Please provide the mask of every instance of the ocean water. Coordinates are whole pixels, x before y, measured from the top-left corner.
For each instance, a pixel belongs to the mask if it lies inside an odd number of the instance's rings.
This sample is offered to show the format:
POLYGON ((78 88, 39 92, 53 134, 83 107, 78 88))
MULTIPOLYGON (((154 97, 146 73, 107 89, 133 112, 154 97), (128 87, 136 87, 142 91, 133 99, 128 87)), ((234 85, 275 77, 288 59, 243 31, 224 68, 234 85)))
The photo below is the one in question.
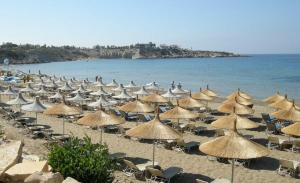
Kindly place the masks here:
POLYGON ((39 69, 42 73, 53 74, 60 76, 64 75, 68 78, 74 76, 81 79, 86 78, 94 81, 96 75, 100 75, 106 83, 111 82, 112 79, 116 79, 120 83, 126 84, 131 80, 141 85, 149 82, 156 81, 162 86, 166 88, 170 87, 172 81, 183 83, 183 88, 197 91, 200 87, 204 88, 207 84, 221 96, 225 96, 238 88, 259 99, 261 99, 273 94, 277 91, 288 94, 288 96, 300 102, 300 55, 250 55, 250 57, 222 58, 195 58, 173 59, 143 59, 139 60, 123 59, 105 59, 85 60, 69 62, 57 62, 41 64, 16 65, 11 67, 27 72, 31 69, 31 73, 37 73, 39 69))

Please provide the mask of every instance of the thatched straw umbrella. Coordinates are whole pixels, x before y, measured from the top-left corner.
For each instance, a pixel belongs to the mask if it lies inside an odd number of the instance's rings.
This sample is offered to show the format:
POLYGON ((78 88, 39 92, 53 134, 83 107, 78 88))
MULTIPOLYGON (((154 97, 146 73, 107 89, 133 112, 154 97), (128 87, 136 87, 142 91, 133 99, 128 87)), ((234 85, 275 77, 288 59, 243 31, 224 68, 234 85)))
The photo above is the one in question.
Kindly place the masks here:
POLYGON ((207 85, 206 89, 205 89, 201 92, 208 96, 213 97, 217 97, 217 94, 213 91, 209 89, 209 85, 207 85))
POLYGON ((234 177, 234 167, 235 159, 251 159, 266 156, 269 154, 269 150, 265 147, 261 145, 249 140, 242 136, 237 132, 236 123, 234 123, 234 130, 228 135, 222 136, 215 139, 207 142, 200 145, 199 150, 204 153, 213 156, 223 158, 227 158, 232 159, 232 168, 231 183, 233 183, 234 177))
POLYGON ((214 98, 207 95, 203 93, 201 87, 199 91, 199 92, 194 93, 192 94, 192 98, 199 100, 206 101, 206 102, 211 101, 214 99, 214 98))
POLYGON ((188 91, 182 89, 182 87, 179 83, 172 91, 172 93, 179 95, 183 95, 188 93, 188 91))
POLYGON ((271 104, 279 101, 284 99, 285 97, 278 92, 276 94, 265 99, 262 101, 268 104, 271 104))
POLYGON ((103 107, 110 106, 117 104, 117 101, 113 100, 111 100, 105 99, 107 98, 103 95, 101 95, 99 99, 96 101, 89 104, 88 105, 89 107, 93 107, 95 108, 103 106, 103 107))
POLYGON ((113 97, 113 98, 123 100, 129 100, 134 98, 128 94, 126 90, 127 89, 123 89, 121 93, 121 94, 114 96, 113 97))
POLYGON ((148 139, 153 140, 153 165, 154 167, 155 157, 155 141, 158 140, 174 140, 182 138, 182 134, 170 127, 161 123, 158 112, 157 111, 156 117, 152 120, 148 122, 146 122, 131 129, 127 131, 126 130, 126 135, 137 138, 148 139))
POLYGON ((38 113, 40 113, 44 112, 47 108, 45 105, 41 104, 40 99, 39 101, 39 97, 36 97, 34 102, 31 104, 23 105, 21 108, 22 110, 30 112, 35 112, 36 116, 36 123, 38 123, 38 113))
POLYGON ((9 100, 12 98, 10 97, 17 94, 17 92, 13 90, 11 86, 7 86, 9 87, 4 91, 0 94, 3 95, 8 95, 9 96, 9 100))
POLYGON ((167 99, 158 94, 154 93, 154 94, 149 95, 142 98, 140 99, 146 102, 155 103, 167 103, 168 101, 167 99))
POLYGON ((139 96, 146 96, 151 94, 147 91, 146 92, 145 86, 143 86, 140 88, 141 89, 135 92, 132 93, 136 95, 139 96))
POLYGON ((274 103, 270 103, 272 104, 268 105, 276 109, 288 110, 289 109, 293 106, 293 102, 292 101, 288 99, 287 95, 285 95, 285 98, 274 103))
POLYGON ((225 113, 235 113, 241 115, 247 115, 252 114, 254 113, 254 109, 247 107, 249 106, 243 105, 241 104, 236 101, 232 101, 232 102, 223 103, 218 107, 218 111, 225 113))
POLYGON ((32 102, 30 102, 23 97, 21 92, 19 92, 17 97, 14 99, 7 102, 8 105, 18 105, 20 109, 21 112, 21 105, 23 105, 31 103, 32 102))
POLYGON ((215 121, 211 123, 211 126, 215 128, 228 129, 233 130, 236 122, 236 128, 239 129, 249 129, 258 128, 259 126, 258 124, 252 121, 245 117, 240 116, 234 113, 230 114, 231 115, 221 117, 215 121))
POLYGON ((124 87, 131 90, 134 90, 138 88, 138 86, 132 81, 131 80, 129 84, 124 87))
POLYGON ((48 97, 50 99, 56 99, 60 100, 63 99, 63 96, 60 89, 52 96, 48 97))
POLYGON ((98 111, 93 113, 89 113, 87 114, 83 117, 78 120, 77 124, 85 125, 90 126, 95 126, 100 128, 101 129, 100 142, 101 144, 102 142, 102 138, 103 132, 102 128, 106 126, 115 125, 119 125, 126 122, 125 121, 125 120, 113 114, 109 114, 101 110, 98 111))
POLYGON ((231 98, 224 101, 223 104, 235 102, 235 101, 243 105, 250 106, 254 104, 248 99, 246 99, 242 97, 238 94, 237 94, 235 98, 231 98))
POLYGON ((113 90, 116 94, 116 92, 121 92, 125 89, 123 85, 124 84, 119 84, 119 86, 115 88, 111 89, 112 92, 113 90))
POLYGON ((69 91, 73 91, 74 90, 66 81, 63 87, 62 85, 61 89, 60 87, 59 89, 62 91, 69 92, 69 91))
POLYGON ((225 98, 229 99, 234 98, 238 95, 239 95, 244 98, 250 100, 252 99, 252 97, 246 93, 242 92, 239 87, 238 90, 239 91, 234 92, 225 98))
POLYGON ((20 92, 28 93, 32 93, 36 92, 36 89, 35 91, 30 83, 28 83, 26 87, 26 88, 21 89, 20 92))
MULTIPOLYGON (((55 116, 61 115, 65 117, 66 116, 78 115, 81 114, 81 110, 75 107, 71 107, 67 105, 66 104, 64 98, 63 98, 61 103, 59 104, 53 105, 53 106, 48 108, 45 112, 44 110, 44 114, 49 115, 57 115, 55 116)), ((65 121, 63 117, 63 135, 65 131, 65 121)))
POLYGON ((170 99, 168 100, 178 98, 181 96, 179 95, 175 95, 177 94, 173 93, 171 89, 168 89, 168 91, 160 96, 170 99))
POLYGON ((190 96, 178 100, 178 106, 185 108, 198 108, 205 107, 205 105, 198 100, 195 99, 191 97, 191 93, 190 92, 190 96))
POLYGON ((102 87, 106 86, 107 85, 103 82, 102 77, 99 77, 97 81, 95 82, 95 86, 102 87))
POLYGON ((103 95, 107 96, 111 95, 111 94, 105 91, 101 85, 99 89, 99 90, 95 92, 90 93, 90 95, 96 96, 100 96, 103 95))
POLYGON ((114 78, 111 83, 107 84, 106 87, 111 87, 112 88, 120 86, 119 85, 114 78))

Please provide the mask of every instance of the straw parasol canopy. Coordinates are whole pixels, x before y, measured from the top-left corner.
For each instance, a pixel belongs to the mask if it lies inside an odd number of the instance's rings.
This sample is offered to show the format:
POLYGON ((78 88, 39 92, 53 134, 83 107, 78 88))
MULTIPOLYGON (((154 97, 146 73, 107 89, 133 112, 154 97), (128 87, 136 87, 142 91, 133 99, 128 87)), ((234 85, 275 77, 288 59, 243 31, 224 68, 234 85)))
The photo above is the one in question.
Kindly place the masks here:
POLYGON ((125 121, 125 120, 113 114, 109 114, 101 110, 98 111, 94 113, 89 113, 87 114, 83 117, 78 120, 77 124, 79 124, 89 126, 93 126, 100 127, 101 129, 101 136, 100 143, 102 143, 102 127, 113 125, 119 125, 126 122, 125 121))
POLYGON ((14 99, 7 102, 7 104, 12 105, 24 105, 30 103, 29 101, 25 99, 22 95, 22 93, 18 93, 18 96, 14 99))
POLYGON ((132 93, 139 96, 144 95, 149 95, 150 93, 146 91, 145 86, 143 86, 140 88, 141 89, 135 92, 132 93))
POLYGON ((89 93, 89 91, 88 90, 84 88, 83 84, 81 84, 78 89, 72 92, 74 94, 79 93, 77 92, 82 93, 89 93))
POLYGON ((111 89, 112 91, 117 92, 122 92, 123 90, 124 89, 125 89, 123 85, 124 84, 119 84, 119 86, 115 88, 111 89))
POLYGON ((142 100, 146 102, 157 103, 167 103, 168 101, 167 99, 162 96, 158 94, 154 93, 154 94, 149 95, 142 98, 142 100))
POLYGON ((149 90, 156 91, 160 90, 159 86, 154 80, 154 82, 147 84, 146 85, 146 89, 149 90))
POLYGON ((206 89, 205 89, 201 92, 208 96, 212 97, 216 97, 217 95, 215 92, 209 89, 209 85, 207 85, 206 89))
POLYGON ((280 110, 273 113, 271 114, 274 116, 278 119, 294 121, 295 122, 300 122, 300 109, 296 109, 298 108, 296 107, 294 101, 292 107, 288 110, 280 110))
POLYGON ((107 84, 106 87, 118 87, 119 84, 117 83, 115 79, 113 79, 111 83, 107 84))
POLYGON ((36 94, 41 94, 42 95, 47 94, 50 92, 46 90, 44 85, 42 85, 40 89, 40 90, 37 91, 36 94))
POLYGON ((251 108, 245 105, 238 103, 236 100, 234 101, 223 103, 218 107, 218 111, 225 113, 235 113, 241 115, 247 115, 252 114, 254 113, 254 109, 251 108))
POLYGON ((51 88, 58 88, 58 85, 54 82, 56 81, 52 81, 47 85, 46 86, 46 87, 51 88))
POLYGON ((93 113, 89 113, 85 115, 83 116, 85 117, 80 118, 77 123, 78 124, 90 126, 96 126, 100 127, 112 125, 119 125, 126 122, 125 121, 125 120, 113 114, 109 114, 101 110, 100 110, 93 113))
POLYGON ((188 93, 188 91, 183 90, 181 85, 179 83, 172 91, 172 93, 180 95, 188 93))
POLYGON ((231 115, 221 117, 215 121, 211 123, 211 126, 215 128, 228 129, 232 130, 234 129, 235 121, 236 123, 236 128, 239 129, 249 129, 258 128, 259 126, 258 124, 252 121, 245 117, 242 117, 234 113, 230 114, 231 115))
POLYGON ((20 92, 31 93, 35 92, 35 91, 30 83, 28 83, 26 87, 26 88, 21 89, 20 92))
POLYGON ((129 84, 124 87, 130 89, 135 89, 139 87, 132 81, 131 80, 129 84))
POLYGON ((49 97, 49 99, 63 99, 63 95, 61 94, 61 90, 58 90, 54 95, 49 97))
POLYGON ((178 98, 181 96, 179 95, 175 95, 177 94, 173 93, 171 89, 168 89, 168 91, 160 96, 171 99, 174 98, 178 98))
POLYGON ((129 102, 117 108, 120 110, 125 112, 142 113, 147 113, 155 111, 153 110, 155 109, 151 106, 147 104, 145 104, 139 101, 140 100, 134 100, 136 101, 129 102))
POLYGON ((38 120, 38 118, 37 113, 41 113, 45 111, 48 108, 45 105, 41 104, 40 99, 39 101, 39 97, 36 97, 34 102, 31 104, 27 104, 22 106, 21 109, 25 111, 31 112, 35 112, 36 114, 36 124, 38 120))
POLYGON ((284 99, 281 100, 274 103, 271 103, 270 106, 277 109, 287 110, 291 108, 293 106, 293 102, 288 99, 287 95, 285 95, 284 99))
POLYGON ((235 98, 231 98, 224 101, 223 104, 235 102, 235 101, 243 105, 250 106, 248 105, 253 105, 253 103, 248 99, 246 99, 242 97, 238 94, 235 98))
POLYGON ((183 135, 169 126, 165 125, 160 121, 159 114, 157 113, 155 118, 152 120, 148 122, 146 122, 131 129, 127 131, 126 130, 126 135, 130 136, 131 137, 154 140, 153 145, 153 164, 154 166, 155 154, 155 140, 172 140, 181 139, 183 135))
POLYGON ((45 109, 44 114, 49 115, 61 115, 68 116, 81 114, 81 113, 80 109, 75 107, 71 107, 67 105, 66 106, 65 100, 61 100, 63 101, 59 104, 54 105, 50 107, 46 110, 45 109))
POLYGON ((59 89, 62 91, 73 91, 74 90, 66 81, 63 87, 62 85, 61 89, 60 87, 59 89))
POLYGON ((9 87, 3 92, 0 94, 7 95, 16 95, 17 94, 16 91, 13 90, 11 86, 7 86, 9 87))
POLYGON ((262 101, 268 104, 271 104, 279 101, 284 99, 285 97, 278 92, 276 94, 265 99, 262 101))
POLYGON ((236 127, 236 125, 234 125, 234 130, 228 135, 222 136, 210 141, 204 143, 200 145, 199 150, 206 154, 217 157, 223 158, 227 158, 232 159, 232 175, 231 182, 233 183, 234 171, 234 165, 235 159, 251 159, 258 158, 269 155, 269 150, 265 147, 261 145, 249 140, 242 136, 238 134, 236 127))
POLYGON ((281 129, 282 132, 289 135, 296 136, 300 137, 300 122, 297 122, 293 124, 288 126, 281 129))
POLYGON ((196 113, 190 111, 178 106, 177 106, 172 109, 165 112, 160 115, 161 119, 193 119, 198 117, 200 116, 196 113))
POLYGON ((100 98, 96 101, 89 104, 87 105, 90 107, 100 107, 101 109, 101 106, 107 107, 105 106, 111 106, 117 104, 117 101, 113 100, 107 100, 104 95, 100 95, 100 98))
POLYGON ((71 98, 66 99, 69 101, 76 102, 82 102, 88 100, 82 96, 78 91, 75 96, 71 98))
POLYGON ((100 96, 103 95, 107 96, 111 95, 111 94, 105 91, 101 85, 99 89, 99 90, 95 92, 90 93, 90 95, 96 96, 100 96))
POLYGON ((238 91, 234 92, 225 98, 229 99, 234 98, 238 95, 239 95, 244 98, 250 100, 252 99, 251 96, 250 96, 247 94, 241 91, 240 92, 240 88, 238 88, 238 91))
MULTIPOLYGON (((48 109, 44 111, 44 114, 49 115, 59 115, 68 116, 77 115, 81 114, 81 110, 80 109, 75 107, 71 107, 67 105, 66 104, 64 98, 63 98, 61 103, 59 104, 53 105, 53 106, 48 108, 48 109)), ((65 129, 65 121, 63 117, 63 128, 62 130, 64 135, 65 129)))
POLYGON ((102 87, 106 86, 102 79, 102 77, 99 77, 97 81, 96 82, 95 86, 102 87))
POLYGON ((121 93, 121 94, 114 96, 113 97, 113 98, 118 99, 126 100, 134 98, 128 94, 126 90, 127 89, 123 89, 121 93))
POLYGON ((187 97, 182 99, 180 99, 178 100, 178 104, 180 107, 187 108, 198 108, 205 107, 205 105, 199 101, 195 99, 190 96, 187 97))
POLYGON ((192 94, 192 98, 199 100, 209 101, 213 100, 213 98, 207 95, 202 92, 201 88, 200 87, 200 91, 192 94))

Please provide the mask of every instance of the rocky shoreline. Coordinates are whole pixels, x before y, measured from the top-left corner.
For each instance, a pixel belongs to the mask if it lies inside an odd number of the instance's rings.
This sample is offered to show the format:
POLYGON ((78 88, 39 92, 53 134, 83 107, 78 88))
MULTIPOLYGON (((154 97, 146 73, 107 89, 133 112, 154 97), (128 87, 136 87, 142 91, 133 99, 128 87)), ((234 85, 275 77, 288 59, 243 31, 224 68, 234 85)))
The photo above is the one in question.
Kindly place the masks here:
POLYGON ((87 48, 71 46, 63 46, 59 47, 43 45, 44 46, 27 44, 25 45, 18 45, 11 43, 5 43, 0 46, 0 62, 3 62, 4 60, 8 60, 10 64, 24 64, 43 63, 65 61, 72 61, 86 59, 113 59, 117 58, 136 59, 156 59, 161 58, 165 59, 170 58, 204 58, 227 57, 240 57, 241 55, 229 52, 211 51, 207 51, 195 50, 180 48, 179 46, 173 45, 168 46, 164 45, 157 46, 151 42, 146 44, 138 44, 127 46, 101 46, 97 45, 92 48, 87 48))

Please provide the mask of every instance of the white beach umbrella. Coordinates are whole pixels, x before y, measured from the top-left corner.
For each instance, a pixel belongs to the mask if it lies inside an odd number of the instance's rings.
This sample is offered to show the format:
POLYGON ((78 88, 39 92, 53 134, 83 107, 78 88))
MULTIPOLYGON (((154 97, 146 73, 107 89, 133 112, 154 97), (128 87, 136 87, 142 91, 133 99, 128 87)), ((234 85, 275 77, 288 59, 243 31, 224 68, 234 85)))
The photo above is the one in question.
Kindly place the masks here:
POLYGON ((113 89, 111 89, 112 91, 117 92, 122 92, 124 88, 123 84, 119 84, 119 86, 113 89))
POLYGON ((15 95, 18 93, 14 90, 13 90, 11 86, 8 86, 8 88, 0 94, 5 95, 7 95, 12 96, 10 95, 15 95))
POLYGON ((106 87, 118 87, 119 85, 114 78, 111 83, 107 84, 106 87))
POLYGON ((28 93, 32 93, 36 92, 36 89, 35 91, 30 83, 28 84, 27 84, 26 88, 21 89, 20 92, 28 93))
POLYGON ((79 93, 77 92, 82 93, 89 93, 90 91, 84 88, 83 84, 81 84, 77 90, 72 92, 74 94, 79 93))
POLYGON ((135 89, 139 87, 132 81, 131 80, 129 84, 124 87, 130 89, 135 89))
POLYGON ((102 79, 102 77, 99 77, 97 81, 95 82, 95 86, 102 87, 106 86, 102 79))
POLYGON ((97 108, 97 107, 101 108, 101 106, 105 107, 110 106, 117 104, 117 101, 113 100, 109 100, 103 95, 101 95, 99 99, 96 101, 89 104, 87 105, 90 107, 92 107, 97 108))
POLYGON ((126 100, 134 98, 128 94, 126 90, 127 89, 123 89, 123 92, 122 90, 121 94, 114 96, 113 97, 113 98, 118 99, 126 100))
POLYGON ((66 99, 69 101, 82 103, 83 102, 88 100, 82 96, 78 91, 75 96, 71 98, 66 99))
POLYGON ((62 91, 73 91, 74 90, 66 81, 63 87, 62 85, 61 89, 60 87, 59 89, 62 91))
POLYGON ((159 85, 155 82, 151 82, 153 83, 146 84, 146 89, 149 90, 157 91, 160 90, 159 85))
POLYGON ((58 90, 54 95, 49 97, 49 99, 63 99, 63 95, 61 94, 61 90, 58 90))
POLYGON ((166 98, 172 99, 173 98, 179 98, 180 96, 181 95, 177 95, 172 92, 170 88, 167 92, 161 95, 162 96, 166 98))
POLYGON ((22 94, 23 93, 18 93, 18 96, 14 99, 7 102, 8 105, 18 105, 20 108, 20 112, 21 110, 21 105, 32 103, 30 102, 23 97, 22 94))
POLYGON ((132 93, 139 96, 151 95, 150 94, 150 93, 146 91, 145 86, 143 86, 140 88, 141 89, 135 92, 132 93))
POLYGON ((100 88, 98 91, 90 93, 91 95, 95 96, 99 96, 103 95, 107 96, 111 95, 111 94, 105 91, 101 85, 100 88))
POLYGON ((182 95, 182 94, 186 94, 190 91, 183 90, 181 85, 179 83, 172 91, 172 93, 182 95))
POLYGON ((50 92, 46 90, 44 85, 42 85, 40 89, 40 90, 37 91, 36 94, 43 95, 47 94, 50 92))
POLYGON ((46 87, 51 88, 58 88, 59 86, 55 83, 56 82, 52 80, 49 84, 46 85, 46 87))
POLYGON ((38 120, 37 116, 38 118, 37 114, 40 113, 44 112, 47 108, 45 105, 41 104, 40 99, 39 101, 39 97, 36 97, 34 102, 31 104, 24 105, 20 108, 23 110, 29 112, 35 112, 36 114, 36 124, 38 120))

